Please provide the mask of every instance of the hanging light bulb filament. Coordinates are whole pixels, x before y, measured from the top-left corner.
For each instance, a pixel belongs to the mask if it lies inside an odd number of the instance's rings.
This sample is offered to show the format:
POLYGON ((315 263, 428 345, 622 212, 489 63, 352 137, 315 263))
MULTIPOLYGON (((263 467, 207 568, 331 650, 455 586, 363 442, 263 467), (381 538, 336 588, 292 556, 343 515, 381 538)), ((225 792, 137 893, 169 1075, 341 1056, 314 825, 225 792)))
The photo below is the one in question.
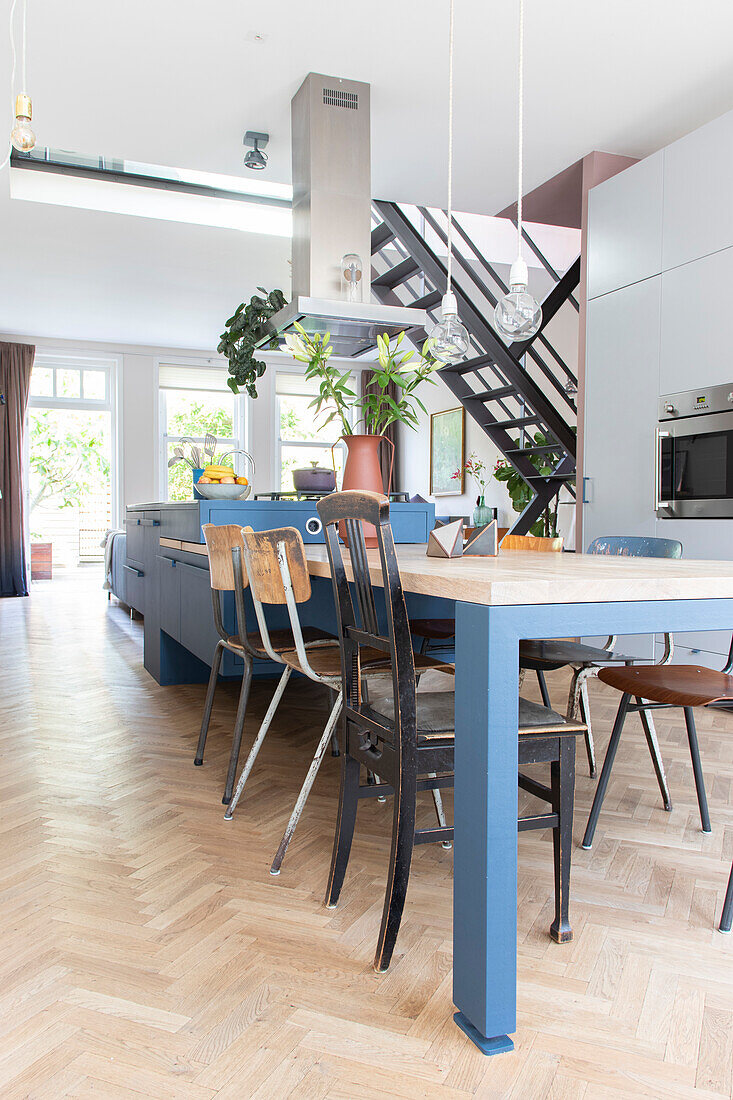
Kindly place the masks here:
POLYGON ((441 320, 433 328, 429 336, 428 345, 431 353, 435 359, 446 364, 455 363, 464 358, 469 348, 469 334, 459 319, 456 299, 452 289, 452 233, 453 225, 452 202, 453 126, 453 67, 454 45, 454 0, 450 0, 449 9, 448 76, 449 101, 448 106, 448 204, 447 215, 448 219, 447 238, 447 288, 441 304, 441 320))
MULTIPOLYGON (((27 51, 26 47, 27 27, 27 0, 23 0, 22 11, 21 77, 21 85, 24 90, 15 97, 15 123, 10 135, 11 145, 20 152, 28 152, 35 147, 36 137, 31 126, 32 112, 32 104, 30 96, 25 92, 26 85, 27 51)), ((10 11, 10 33, 12 54, 13 58, 11 80, 11 93, 15 80, 16 57, 13 22, 17 0, 13 0, 10 11)))
POLYGON ((528 291, 528 269, 523 257, 523 141, 524 119, 524 0, 519 0, 518 79, 518 150, 517 245, 517 258, 511 267, 509 279, 509 292, 498 301, 494 313, 495 328, 507 342, 527 340, 536 334, 542 324, 542 310, 540 305, 528 291))

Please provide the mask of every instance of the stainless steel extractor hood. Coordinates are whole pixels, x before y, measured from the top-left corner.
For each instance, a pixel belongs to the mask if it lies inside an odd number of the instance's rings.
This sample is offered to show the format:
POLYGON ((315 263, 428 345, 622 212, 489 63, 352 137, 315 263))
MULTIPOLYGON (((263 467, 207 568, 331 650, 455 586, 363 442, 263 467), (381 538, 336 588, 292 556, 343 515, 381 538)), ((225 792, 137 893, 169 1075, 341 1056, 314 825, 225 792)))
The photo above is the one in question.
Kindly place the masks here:
POLYGON ((308 332, 330 332, 335 356, 358 356, 375 346, 377 333, 394 335, 426 325, 424 310, 371 303, 371 204, 369 84, 310 73, 292 99, 293 244, 292 249, 292 301, 269 321, 262 347, 274 337, 284 337, 298 321, 308 332), (359 301, 346 301, 341 265, 342 257, 353 252, 362 259, 359 301))

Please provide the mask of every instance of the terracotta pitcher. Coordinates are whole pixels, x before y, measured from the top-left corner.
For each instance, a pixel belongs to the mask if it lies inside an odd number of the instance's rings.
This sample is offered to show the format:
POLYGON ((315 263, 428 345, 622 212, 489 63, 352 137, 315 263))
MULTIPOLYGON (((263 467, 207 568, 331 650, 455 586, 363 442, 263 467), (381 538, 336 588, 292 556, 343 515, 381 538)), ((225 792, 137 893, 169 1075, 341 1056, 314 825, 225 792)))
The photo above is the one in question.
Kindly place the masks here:
MULTIPOLYGON (((352 434, 340 437, 347 447, 347 453, 342 482, 342 490, 366 490, 379 493, 385 492, 379 457, 379 447, 383 441, 391 446, 391 460, 387 488, 388 493, 391 487, 394 459, 394 445, 386 436, 366 434, 352 434)), ((364 524, 365 543, 369 547, 377 547, 376 533, 373 526, 364 524)), ((339 532, 345 543, 346 541, 343 523, 339 532)))

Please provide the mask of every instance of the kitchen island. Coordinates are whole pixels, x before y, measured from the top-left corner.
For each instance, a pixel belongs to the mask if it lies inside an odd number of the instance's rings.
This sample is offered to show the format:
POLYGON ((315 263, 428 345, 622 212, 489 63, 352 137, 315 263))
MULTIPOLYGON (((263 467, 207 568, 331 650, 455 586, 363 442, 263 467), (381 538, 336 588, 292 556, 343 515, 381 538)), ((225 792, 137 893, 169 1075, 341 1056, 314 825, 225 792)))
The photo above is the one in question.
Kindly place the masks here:
MULTIPOLYGON (((260 531, 285 526, 298 528, 307 546, 320 545, 325 554, 324 539, 315 499, 278 501, 266 500, 227 501, 213 500, 137 504, 126 508, 126 555, 124 564, 127 602, 144 617, 144 662, 146 670, 161 684, 207 682, 218 635, 214 626, 207 556, 202 530, 203 524, 240 524, 260 531)), ((392 503, 390 509, 397 543, 425 544, 435 521, 435 508, 431 503, 392 503)), ((314 596, 306 614, 308 623, 329 630, 335 629, 335 615, 330 581, 314 582, 314 596)), ((241 674, 242 660, 227 650, 222 661, 222 676, 232 678, 241 674)), ((232 635, 237 632, 233 596, 225 594, 223 613, 225 627, 232 635)), ((270 661, 256 662, 254 676, 273 676, 278 671, 270 661)), ((431 614, 452 615, 454 608, 451 600, 429 605, 431 614)), ((271 621, 275 627, 288 625, 284 608, 272 608, 271 621)), ((247 594, 245 600, 249 629, 255 629, 254 609, 247 594)), ((424 602, 417 600, 411 608, 413 615, 424 614, 424 602)))

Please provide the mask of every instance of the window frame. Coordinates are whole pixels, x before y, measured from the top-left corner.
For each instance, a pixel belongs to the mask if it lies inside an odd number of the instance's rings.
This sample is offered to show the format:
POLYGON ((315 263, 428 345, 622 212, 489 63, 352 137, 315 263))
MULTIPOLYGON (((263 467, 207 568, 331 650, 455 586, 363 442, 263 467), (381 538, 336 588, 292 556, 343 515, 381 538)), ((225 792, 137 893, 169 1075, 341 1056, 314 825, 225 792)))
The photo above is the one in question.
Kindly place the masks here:
POLYGON ((25 531, 27 554, 30 562, 30 433, 28 429, 28 411, 33 408, 86 411, 108 411, 110 415, 110 520, 113 527, 120 528, 122 521, 121 510, 124 457, 120 452, 120 441, 123 437, 121 403, 119 399, 122 382, 122 356, 113 354, 93 355, 83 350, 76 351, 72 348, 61 350, 36 345, 33 368, 69 369, 80 371, 80 398, 57 395, 56 378, 54 373, 54 396, 32 395, 29 390, 24 429, 23 459, 24 465, 25 531), (83 398, 83 370, 102 370, 106 373, 105 399, 83 398))
MULTIPOLYGON (((304 396, 303 392, 280 391, 279 384, 280 380, 287 377, 304 377, 304 371, 299 371, 294 363, 276 371, 273 392, 274 413, 273 414, 275 431, 273 434, 275 442, 274 453, 275 479, 278 491, 291 491, 282 488, 282 457, 283 447, 289 448, 293 447, 312 450, 316 449, 323 450, 328 460, 326 466, 331 466, 332 445, 315 440, 303 440, 283 439, 281 435, 281 417, 280 398, 287 396, 304 396)), ((360 371, 353 369, 350 376, 351 386, 358 398, 360 381, 360 371)), ((340 437, 334 441, 333 448, 341 454, 342 459, 341 466, 342 470, 346 457, 346 447, 340 437)), ((353 408, 348 411, 348 422, 353 426, 354 418, 353 408)), ((317 396, 315 392, 309 396, 317 396)))
MULTIPOLYGON (((245 394, 235 395, 228 386, 224 389, 194 387, 188 388, 160 385, 160 364, 179 367, 183 373, 188 367, 192 370, 211 369, 211 359, 177 359, 173 357, 161 357, 155 361, 158 378, 157 392, 158 414, 158 458, 159 500, 170 502, 168 475, 168 446, 177 444, 184 438, 190 439, 198 446, 203 447, 204 436, 181 436, 168 434, 167 411, 167 396, 169 392, 218 395, 233 401, 233 428, 236 434, 231 437, 217 437, 217 450, 231 450, 240 449, 248 450, 249 425, 248 404, 245 394)), ((220 373, 225 379, 227 374, 226 367, 222 364, 220 373)), ((250 477, 250 472, 243 467, 240 472, 250 477)))

